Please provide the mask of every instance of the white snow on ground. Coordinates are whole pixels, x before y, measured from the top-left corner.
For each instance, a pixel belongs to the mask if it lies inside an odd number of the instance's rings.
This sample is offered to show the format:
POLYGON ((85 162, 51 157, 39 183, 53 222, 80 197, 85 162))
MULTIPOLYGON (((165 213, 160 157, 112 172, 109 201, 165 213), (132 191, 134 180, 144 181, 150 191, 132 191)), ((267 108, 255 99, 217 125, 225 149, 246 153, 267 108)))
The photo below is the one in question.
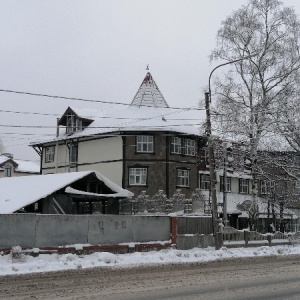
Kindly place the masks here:
POLYGON ((127 254, 114 254, 106 252, 99 252, 88 255, 64 254, 41 254, 37 257, 28 256, 23 254, 18 257, 13 259, 11 254, 5 255, 0 255, 0 275, 16 274, 20 274, 38 272, 42 272, 98 267, 132 267, 142 265, 148 265, 176 263, 206 262, 216 260, 232 258, 277 255, 285 255, 300 254, 300 245, 293 246, 285 245, 269 247, 268 246, 248 248, 228 248, 224 247, 218 251, 213 248, 208 248, 204 249, 196 248, 189 250, 185 250, 167 249, 159 251, 143 252, 138 252, 127 254))

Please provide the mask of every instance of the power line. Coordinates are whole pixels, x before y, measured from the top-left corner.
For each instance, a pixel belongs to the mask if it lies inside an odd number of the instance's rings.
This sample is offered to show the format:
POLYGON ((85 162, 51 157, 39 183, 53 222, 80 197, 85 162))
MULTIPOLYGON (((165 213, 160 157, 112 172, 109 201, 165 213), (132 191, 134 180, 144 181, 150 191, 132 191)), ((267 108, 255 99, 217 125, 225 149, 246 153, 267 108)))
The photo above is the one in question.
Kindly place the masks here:
MULTIPOLYGON (((112 104, 126 106, 130 106, 131 104, 124 103, 118 102, 112 101, 114 102, 108 101, 99 100, 91 99, 80 98, 74 97, 70 97, 54 95, 44 94, 29 92, 10 90, 4 89, 0 89, 0 92, 10 93, 24 95, 34 96, 50 98, 55 99, 62 99, 76 101, 91 102, 95 103, 112 104)), ((196 108, 187 108, 173 107, 168 107, 172 109, 177 109, 196 110, 206 110, 203 108, 204 109, 196 108)), ((140 106, 147 107, 151 107, 153 106, 147 105, 141 105, 140 106)))

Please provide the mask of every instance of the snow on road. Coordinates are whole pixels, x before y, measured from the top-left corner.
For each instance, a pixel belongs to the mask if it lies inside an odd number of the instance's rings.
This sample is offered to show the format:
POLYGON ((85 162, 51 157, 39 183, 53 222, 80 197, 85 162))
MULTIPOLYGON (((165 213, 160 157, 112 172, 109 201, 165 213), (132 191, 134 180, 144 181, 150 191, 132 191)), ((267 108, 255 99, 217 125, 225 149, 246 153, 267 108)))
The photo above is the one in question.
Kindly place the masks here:
POLYGON ((37 257, 28 256, 23 254, 14 259, 11 254, 5 255, 0 255, 0 275, 17 274, 54 271, 76 269, 98 267, 131 267, 141 265, 169 264, 172 263, 185 263, 206 262, 216 260, 243 257, 289 255, 300 254, 300 245, 294 246, 282 245, 278 246, 268 247, 268 246, 248 248, 228 248, 224 247, 217 251, 213 248, 208 248, 204 249, 196 248, 189 250, 185 250, 167 249, 159 251, 143 252, 139 252, 124 254, 114 254, 107 252, 98 252, 88 255, 64 254, 42 254, 37 257))

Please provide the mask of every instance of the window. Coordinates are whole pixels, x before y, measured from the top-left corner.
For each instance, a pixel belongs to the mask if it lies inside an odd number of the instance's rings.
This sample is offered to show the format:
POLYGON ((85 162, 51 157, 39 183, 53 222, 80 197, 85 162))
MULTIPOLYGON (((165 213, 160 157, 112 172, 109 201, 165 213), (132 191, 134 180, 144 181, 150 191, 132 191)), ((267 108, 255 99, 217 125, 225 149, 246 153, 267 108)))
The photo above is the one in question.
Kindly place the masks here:
POLYGON ((5 165, 4 172, 5 177, 11 177, 12 175, 12 167, 9 165, 5 165))
POLYGON ((265 180, 261 180, 260 183, 260 194, 262 195, 266 195, 267 193, 267 181, 265 180))
POLYGON ((300 192, 300 182, 298 181, 295 182, 295 186, 294 191, 296 195, 297 193, 297 196, 300 192))
POLYGON ((136 151, 138 152, 149 153, 153 153, 154 149, 153 144, 153 136, 137 136, 136 141, 136 151))
POLYGON ((82 130, 83 126, 82 128, 82 120, 77 118, 76 119, 76 131, 81 130, 82 130))
POLYGON ((147 182, 147 168, 130 168, 129 171, 129 185, 138 185, 145 186, 147 182))
POLYGON ((239 193, 242 193, 249 194, 249 179, 239 179, 239 193))
POLYGON ((177 137, 172 137, 171 144, 171 153, 176 154, 180 154, 182 153, 181 149, 182 151, 182 146, 181 142, 182 144, 181 138, 177 137))
POLYGON ((177 172, 177 186, 184 187, 189 187, 189 170, 183 169, 178 169, 177 172))
POLYGON ((191 156, 195 156, 195 141, 190 139, 185 139, 184 146, 184 154, 187 155, 191 156))
MULTIPOLYGON (((231 192, 231 177, 227 177, 226 193, 227 192, 231 192)), ((224 190, 224 176, 220 176, 220 191, 223 192, 224 190)))
POLYGON ((200 189, 206 190, 210 190, 210 176, 206 174, 201 174, 200 177, 200 189))
POLYGON ((77 161, 77 146, 75 144, 71 143, 70 145, 69 143, 69 164, 71 167, 76 165, 77 161))
POLYGON ((66 123, 66 133, 69 134, 73 133, 76 129, 76 118, 74 114, 70 114, 66 115, 67 120, 66 123))
POLYGON ((48 162, 53 162, 54 160, 55 150, 55 146, 48 146, 50 147, 46 147, 45 150, 45 160, 46 164, 48 162))
POLYGON ((260 183, 260 193, 261 195, 272 194, 270 193, 274 192, 275 186, 275 181, 273 180, 261 180, 260 183))

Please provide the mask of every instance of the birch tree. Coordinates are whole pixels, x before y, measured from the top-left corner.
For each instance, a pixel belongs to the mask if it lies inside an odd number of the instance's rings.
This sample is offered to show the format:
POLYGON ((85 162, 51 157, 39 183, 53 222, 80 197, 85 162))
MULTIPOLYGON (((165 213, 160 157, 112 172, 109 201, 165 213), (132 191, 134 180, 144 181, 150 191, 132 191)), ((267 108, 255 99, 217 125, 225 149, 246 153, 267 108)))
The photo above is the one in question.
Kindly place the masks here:
POLYGON ((251 55, 256 54, 256 56, 245 59, 229 65, 230 67, 221 78, 215 80, 213 87, 214 94, 212 99, 216 99, 215 108, 216 115, 215 122, 215 128, 220 135, 233 136, 248 147, 251 164, 252 183, 252 198, 253 206, 256 206, 258 189, 257 180, 258 176, 257 159, 259 143, 264 134, 270 131, 276 121, 274 117, 281 108, 280 102, 288 97, 295 97, 299 83, 299 76, 300 60, 299 56, 300 24, 294 10, 288 7, 283 7, 282 2, 275 0, 250 0, 248 4, 235 11, 225 20, 217 34, 217 45, 211 55, 211 60, 232 61, 251 55))

